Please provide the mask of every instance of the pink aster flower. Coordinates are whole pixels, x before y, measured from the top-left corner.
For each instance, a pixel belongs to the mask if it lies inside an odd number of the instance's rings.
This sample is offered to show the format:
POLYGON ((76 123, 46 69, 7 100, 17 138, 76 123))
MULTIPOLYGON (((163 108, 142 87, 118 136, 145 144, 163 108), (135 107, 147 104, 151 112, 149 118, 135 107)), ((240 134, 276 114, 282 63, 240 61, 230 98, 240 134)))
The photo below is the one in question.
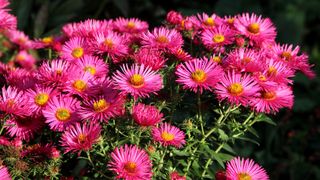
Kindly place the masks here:
POLYGON ((260 87, 258 86, 256 81, 249 75, 243 75, 236 73, 233 70, 232 72, 228 71, 220 80, 216 85, 215 87, 217 96, 219 101, 226 100, 232 104, 236 104, 237 105, 241 104, 245 107, 247 105, 249 100, 250 100, 254 97, 257 96, 257 93, 260 89, 260 87))
POLYGON ((121 67, 122 72, 118 71, 114 75, 113 79, 115 82, 116 87, 125 94, 130 94, 136 98, 139 97, 149 97, 149 94, 156 94, 156 92, 160 90, 163 86, 162 81, 162 77, 156 72, 158 71, 152 71, 152 69, 142 64, 141 66, 135 64, 129 68, 127 64, 126 64, 121 67))
POLYGON ((102 20, 88 19, 86 20, 81 22, 75 23, 71 23, 67 24, 62 27, 62 30, 65 35, 69 37, 77 37, 92 38, 95 33, 99 32, 103 32, 109 30, 112 25, 112 20, 102 20))
POLYGON ((119 148, 117 148, 111 153, 111 157, 112 159, 108 166, 110 170, 115 172, 117 176, 116 178, 118 179, 131 180, 141 179, 142 180, 148 180, 152 178, 152 163, 148 155, 145 151, 140 149, 136 146, 135 145, 131 145, 131 146, 126 145, 119 148))
POLYGON ((14 16, 10 14, 6 11, 2 9, 0 9, 0 30, 15 30, 17 27, 17 18, 14 16))
POLYGON ((254 14, 244 13, 246 14, 239 15, 236 19, 234 23, 235 28, 242 34, 249 38, 251 42, 260 46, 260 45, 265 44, 274 44, 276 35, 276 30, 273 24, 269 18, 263 18, 254 14))
POLYGON ((34 69, 36 65, 35 66, 36 61, 34 57, 25 50, 21 50, 23 51, 19 51, 19 52, 15 57, 15 61, 22 67, 28 70, 30 70, 34 69))
POLYGON ((121 17, 114 20, 113 25, 114 30, 123 33, 140 33, 145 32, 148 28, 148 23, 144 21, 142 21, 136 18, 132 18, 126 19, 121 17))
POLYGON ((178 77, 177 82, 181 84, 182 84, 184 89, 189 89, 195 92, 201 91, 199 92, 202 93, 204 89, 205 90, 212 90, 213 87, 219 80, 223 71, 221 67, 212 61, 207 59, 208 58, 205 58, 201 59, 193 59, 195 60, 185 62, 177 67, 176 74, 178 77))
POLYGON ((175 49, 171 51, 171 55, 172 53, 178 60, 183 61, 189 61, 193 59, 192 56, 185 51, 181 48, 179 49, 175 49))
POLYGON ((93 79, 92 75, 88 72, 83 73, 75 70, 73 70, 73 74, 69 77, 69 79, 65 84, 65 88, 62 90, 68 92, 71 94, 80 95, 78 96, 84 97, 87 95, 88 91, 89 88, 95 84, 94 77, 93 79))
POLYGON ((244 48, 239 48, 229 53, 224 63, 224 67, 228 69, 232 69, 238 72, 254 72, 261 71, 263 67, 262 65, 263 63, 264 57, 262 53, 258 51, 252 50, 254 49, 244 48))
POLYGON ((49 159, 57 158, 57 149, 51 144, 47 144, 43 145, 39 144, 35 144, 33 145, 25 147, 21 153, 21 157, 24 158, 25 158, 32 162, 31 163, 35 164, 38 163, 42 163, 44 160, 49 159))
POLYGON ((84 55, 84 56, 77 61, 76 61, 75 65, 76 65, 78 69, 82 70, 83 73, 87 72, 91 74, 93 77, 97 78, 101 78, 105 77, 108 73, 109 72, 108 65, 101 59, 95 56, 88 55, 84 55))
POLYGON ((264 72, 270 80, 274 81, 274 82, 287 84, 288 83, 292 83, 292 80, 288 79, 294 76, 294 71, 284 64, 283 62, 274 60, 272 59, 267 59, 264 65, 265 65, 264 69, 263 70, 264 72))
POLYGON ((98 123, 94 123, 90 123, 81 125, 80 123, 77 123, 66 130, 62 135, 60 142, 61 146, 65 148, 64 153, 72 152, 87 151, 91 149, 93 144, 95 144, 100 136, 101 128, 99 124, 98 123))
POLYGON ((64 130, 76 121, 78 120, 78 116, 77 111, 79 109, 79 105, 80 103, 76 100, 70 97, 66 96, 60 96, 56 97, 53 97, 49 102, 46 108, 46 109, 43 110, 43 114, 46 119, 46 123, 48 123, 50 127, 53 131, 62 131, 64 130))
POLYGON ((223 25, 224 24, 231 28, 231 29, 235 29, 234 26, 234 22, 237 17, 233 16, 224 16, 222 20, 223 21, 223 25))
POLYGON ((38 71, 37 78, 43 85, 53 87, 62 87, 69 78, 70 74, 69 70, 70 68, 70 63, 66 61, 61 60, 57 59, 59 60, 54 60, 50 62, 48 61, 44 63, 40 66, 38 71))
POLYGON ((94 39, 92 42, 92 46, 93 50, 100 54, 106 53, 109 57, 110 56, 115 63, 120 62, 121 58, 125 57, 128 53, 128 48, 127 41, 124 37, 117 33, 110 31, 108 31, 103 33, 101 32, 93 35, 94 39))
POLYGON ((177 148, 181 148, 185 143, 185 133, 178 128, 169 124, 170 123, 164 123, 160 125, 158 126, 160 127, 154 127, 152 130, 152 136, 154 140, 155 141, 160 143, 161 145, 166 146, 173 146, 177 148))
POLYGON ((201 37, 201 39, 204 45, 209 49, 214 49, 219 51, 219 49, 226 45, 232 44, 234 39, 234 32, 229 27, 225 25, 221 25, 213 29, 206 29, 202 32, 201 37))
POLYGON ((238 157, 236 157, 227 163, 226 172, 226 176, 227 180, 236 180, 243 179, 262 180, 267 180, 270 178, 269 177, 266 172, 260 165, 256 164, 253 160, 249 159, 245 159, 238 157))
POLYGON ((33 114, 37 116, 42 115, 42 111, 47 105, 50 99, 56 95, 57 93, 55 90, 49 87, 45 87, 35 86, 37 87, 33 90, 34 89, 28 89, 25 95, 28 100, 29 107, 33 114))
POLYGON ((21 48, 24 49, 28 49, 32 47, 32 42, 27 35, 24 34, 24 32, 16 30, 10 30, 6 32, 7 35, 11 42, 15 43, 16 44, 21 48))
POLYGON ((2 165, 0 165, 0 176, 2 180, 11 180, 12 179, 7 167, 6 167, 2 165))
POLYGON ((158 70, 162 68, 165 64, 166 59, 162 56, 162 52, 155 49, 143 48, 142 48, 135 54, 134 55, 134 59, 136 63, 140 64, 144 64, 144 65, 152 68, 152 70, 158 70))
POLYGON ((209 15, 205 13, 201 13, 203 14, 197 14, 197 21, 194 21, 195 24, 193 25, 197 26, 197 29, 211 29, 215 28, 221 24, 222 24, 222 19, 218 16, 215 14, 209 15))
POLYGON ((168 50, 179 49, 181 48, 183 44, 183 40, 181 34, 177 31, 174 29, 168 29, 164 27, 160 27, 158 28, 154 28, 152 32, 149 31, 143 34, 141 38, 142 38, 141 45, 142 43, 143 47, 152 48, 156 48, 164 50, 168 50))
POLYGON ((273 88, 269 88, 268 90, 264 90, 260 91, 260 96, 251 100, 251 105, 255 110, 259 112, 270 113, 274 113, 278 112, 280 108, 285 108, 283 107, 292 108, 293 106, 294 98, 293 93, 290 87, 286 86, 279 86, 279 85, 273 88))
POLYGON ((17 88, 20 90, 26 90, 30 88, 33 88, 37 82, 36 75, 34 71, 29 71, 25 69, 20 68, 17 68, 13 69, 7 74, 6 79, 9 85, 17 88))
POLYGON ((163 114, 154 106, 149 105, 145 105, 141 103, 139 103, 133 107, 133 111, 132 114, 134 121, 138 124, 142 126, 153 126, 160 122, 162 120, 163 116, 163 114))
POLYGON ((27 141, 31 140, 34 136, 35 133, 40 131, 44 124, 44 123, 43 119, 39 118, 32 117, 28 116, 30 117, 19 117, 8 119, 5 123, 5 128, 7 129, 8 133, 11 137, 16 137, 22 140, 26 140, 27 141))
POLYGON ((66 60, 71 62, 75 62, 77 61, 85 55, 89 53, 87 48, 88 46, 84 38, 76 37, 74 37, 70 39, 62 46, 61 57, 62 58, 66 60))
POLYGON ((110 118, 122 115, 124 110, 124 108, 125 98, 119 94, 116 90, 113 89, 113 86, 105 86, 103 90, 104 91, 103 95, 100 95, 89 99, 85 101, 84 102, 81 109, 79 110, 79 114, 82 119, 94 121, 102 121, 107 122, 110 118))
POLYGON ((172 24, 176 25, 180 24, 183 19, 183 18, 182 14, 176 11, 171 10, 171 11, 167 13, 166 18, 167 22, 171 23, 172 24))
POLYGON ((9 1, 7 0, 0 0, 0 9, 4 9, 5 8, 9 5, 9 1))
POLYGON ((3 87, 2 90, 2 94, 0 97, 0 111, 4 112, 7 115, 11 115, 20 116, 22 117, 29 116, 31 113, 27 99, 23 96, 24 91, 19 91, 17 88, 9 86, 8 88, 3 87))

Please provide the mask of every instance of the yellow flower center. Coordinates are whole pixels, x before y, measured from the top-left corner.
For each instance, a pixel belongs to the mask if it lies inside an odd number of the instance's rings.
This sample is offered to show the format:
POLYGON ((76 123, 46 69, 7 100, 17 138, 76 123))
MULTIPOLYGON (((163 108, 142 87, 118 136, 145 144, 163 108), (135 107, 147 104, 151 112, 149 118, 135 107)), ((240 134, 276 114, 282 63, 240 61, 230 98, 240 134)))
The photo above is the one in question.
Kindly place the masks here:
POLYGON ((135 162, 130 161, 128 162, 124 165, 124 169, 129 173, 134 173, 136 170, 136 166, 137 166, 135 162))
POLYGON ((56 111, 55 115, 58 120, 64 122, 69 120, 71 116, 71 114, 69 110, 65 108, 58 108, 56 111))
POLYGON ((287 61, 291 60, 292 58, 292 56, 290 52, 286 51, 284 51, 283 53, 282 51, 281 57, 283 58, 287 61))
POLYGON ((106 39, 104 42, 105 46, 106 46, 111 49, 111 47, 112 49, 114 45, 112 40, 110 39, 106 39))
POLYGON ((95 75, 96 72, 96 68, 92 66, 85 66, 84 71, 88 72, 92 75, 95 75))
POLYGON ((166 132, 165 130, 164 132, 162 132, 161 136, 164 141, 172 141, 174 138, 175 137, 174 134, 166 132))
POLYGON ((81 133, 78 135, 78 140, 80 143, 84 143, 86 140, 87 136, 85 134, 81 133))
POLYGON ((167 37, 165 36, 161 36, 157 37, 156 41, 159 43, 164 44, 164 43, 168 43, 169 41, 167 37))
POLYGON ((137 74, 133 74, 135 75, 132 75, 130 79, 130 83, 133 87, 138 88, 142 87, 144 84, 144 79, 141 75, 137 74))
POLYGON ((57 75, 62 75, 62 70, 60 69, 58 69, 55 71, 57 75))
POLYGON ((198 69, 191 74, 191 78, 196 82, 198 83, 202 83, 207 79, 207 75, 206 74, 203 70, 198 69))
POLYGON ((75 58, 81 58, 82 57, 84 53, 83 48, 79 47, 78 48, 74 48, 72 51, 71 55, 75 58))
POLYGON ((135 23, 131 21, 127 23, 127 28, 131 29, 135 28, 135 23))
POLYGON ((253 23, 251 24, 247 27, 247 29, 248 31, 253 34, 258 34, 260 31, 260 25, 257 23, 253 23))
POLYGON ((34 98, 35 103, 39 106, 43 106, 47 104, 45 103, 47 103, 49 99, 49 95, 45 93, 41 93, 37 94, 34 98))
POLYGON ((12 99, 8 99, 10 100, 6 100, 8 101, 6 102, 9 107, 13 107, 15 103, 16 102, 12 99))
POLYGON ((111 103, 108 103, 105 99, 101 99, 97 101, 96 100, 93 104, 93 107, 96 112, 102 112, 107 109, 109 108, 110 104, 111 103))
POLYGON ((53 37, 51 36, 47 37, 42 38, 42 42, 46 44, 51 44, 53 41, 53 37))
POLYGON ((243 90, 243 86, 239 83, 234 83, 230 85, 227 89, 230 94, 234 96, 238 96, 242 94, 243 90))
POLYGON ((277 70, 274 66, 270 66, 267 73, 269 74, 267 75, 273 76, 271 75, 276 75, 277 74, 277 70))
POLYGON ((210 17, 206 19, 204 23, 208 26, 214 26, 215 24, 215 22, 213 18, 210 17))
POLYGON ((267 80, 265 76, 261 74, 262 75, 258 75, 260 76, 258 77, 260 81, 266 81, 267 80))
POLYGON ((227 23, 232 24, 234 23, 235 18, 228 18, 227 21, 227 23))
POLYGON ((269 91, 271 92, 262 92, 261 95, 263 99, 267 100, 271 101, 269 100, 274 100, 276 97, 276 93, 273 91, 269 91))
POLYGON ((24 61, 26 59, 24 55, 19 54, 19 55, 16 56, 16 60, 19 61, 24 61))
POLYGON ((76 80, 75 82, 74 80, 73 86, 75 90, 76 88, 76 90, 81 92, 85 90, 87 86, 86 82, 85 82, 82 80, 76 80))
POLYGON ((221 63, 222 61, 221 57, 219 56, 214 56, 212 59, 213 61, 217 63, 221 63))
POLYGON ((245 57, 241 60, 244 61, 242 62, 249 63, 252 59, 248 57, 245 57))
POLYGON ((249 174, 245 173, 239 173, 238 176, 238 180, 252 180, 251 176, 249 174))
POLYGON ((217 43, 221 43, 225 41, 225 37, 221 34, 215 34, 212 39, 213 42, 217 43))

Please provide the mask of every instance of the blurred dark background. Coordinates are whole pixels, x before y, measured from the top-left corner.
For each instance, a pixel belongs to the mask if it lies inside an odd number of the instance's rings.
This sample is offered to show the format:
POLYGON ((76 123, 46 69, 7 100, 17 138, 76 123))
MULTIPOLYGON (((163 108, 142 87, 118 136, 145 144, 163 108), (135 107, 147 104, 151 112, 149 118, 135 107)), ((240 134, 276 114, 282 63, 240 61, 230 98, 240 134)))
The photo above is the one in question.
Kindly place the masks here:
POLYGON ((316 78, 312 80, 307 79, 303 74, 297 74, 294 82, 295 104, 293 110, 283 110, 276 116, 272 116, 278 126, 269 125, 262 123, 255 126, 261 138, 257 139, 260 145, 253 144, 249 142, 236 143, 235 148, 240 155, 253 158, 259 163, 266 168, 272 179, 320 179, 320 67, 320 0, 215 0, 173 0, 169 1, 149 0, 12 0, 11 8, 18 19, 19 29, 24 31, 29 35, 36 38, 59 32, 62 25, 68 22, 83 20, 89 18, 103 19, 107 18, 126 17, 136 17, 149 22, 151 27, 158 26, 165 20, 166 13, 170 10, 181 11, 185 16, 203 12, 210 13, 215 13, 221 16, 228 15, 233 15, 244 12, 254 12, 265 17, 270 17, 275 24, 278 32, 277 42, 298 45, 310 56, 310 63, 315 64, 316 78))

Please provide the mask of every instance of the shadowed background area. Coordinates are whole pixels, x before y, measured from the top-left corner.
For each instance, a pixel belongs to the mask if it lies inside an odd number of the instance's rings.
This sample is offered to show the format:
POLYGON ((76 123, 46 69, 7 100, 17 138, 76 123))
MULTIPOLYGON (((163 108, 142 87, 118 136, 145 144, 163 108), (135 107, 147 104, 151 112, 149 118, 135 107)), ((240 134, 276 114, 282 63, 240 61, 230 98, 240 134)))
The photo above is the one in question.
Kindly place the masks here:
POLYGON ((313 69, 317 72, 317 77, 311 81, 301 74, 296 75, 294 82, 295 103, 293 110, 284 110, 272 117, 277 123, 277 127, 265 124, 259 124, 255 127, 258 131, 260 138, 252 137, 258 140, 259 145, 249 142, 243 142, 233 145, 239 155, 253 158, 267 170, 272 179, 320 179, 320 95, 320 67, 320 10, 320 0, 314 0, 219 0, 200 0, 196 1, 192 0, 153 1, 149 0, 15 0, 11 0, 11 7, 18 18, 18 27, 32 37, 36 38, 59 33, 61 26, 68 22, 84 20, 90 18, 102 19, 120 17, 136 17, 146 21, 150 24, 151 28, 162 24, 168 11, 172 10, 181 11, 185 16, 203 12, 210 14, 215 13, 220 16, 233 15, 244 12, 252 12, 263 15, 263 17, 270 17, 275 24, 278 32, 277 41, 284 44, 300 45, 303 51, 309 54, 311 63, 316 65, 313 69))

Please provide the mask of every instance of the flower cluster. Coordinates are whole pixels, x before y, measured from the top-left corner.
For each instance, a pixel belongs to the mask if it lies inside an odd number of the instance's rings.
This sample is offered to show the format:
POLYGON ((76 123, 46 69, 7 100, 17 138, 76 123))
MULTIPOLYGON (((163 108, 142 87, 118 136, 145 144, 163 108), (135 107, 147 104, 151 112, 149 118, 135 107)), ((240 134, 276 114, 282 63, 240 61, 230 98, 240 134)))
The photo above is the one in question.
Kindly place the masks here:
MULTIPOLYGON (((310 77, 314 77, 307 55, 300 52, 299 46, 281 45, 275 42, 276 30, 270 19, 254 14, 243 14, 225 17, 220 17, 215 14, 209 15, 204 13, 184 18, 180 13, 172 11, 167 14, 167 25, 149 30, 147 22, 134 18, 119 18, 111 20, 98 20, 90 19, 75 23, 70 23, 63 26, 61 35, 32 40, 22 32, 16 29, 16 19, 6 8, 8 1, 0 0, 0 30, 3 41, 7 42, 7 48, 16 49, 16 55, 6 64, 0 62, 0 71, 6 80, 0 95, 0 111, 5 120, 4 125, 6 136, 19 139, 26 143, 33 141, 37 135, 47 132, 59 134, 49 141, 55 143, 55 146, 47 145, 35 150, 49 154, 57 151, 56 146, 65 153, 75 153, 88 152, 106 136, 101 137, 110 120, 123 121, 129 119, 144 131, 148 131, 151 144, 161 147, 182 148, 187 142, 185 134, 180 128, 168 122, 166 116, 159 107, 149 101, 167 88, 168 83, 199 94, 206 92, 214 94, 218 101, 233 105, 240 105, 256 112, 273 113, 284 107, 293 107, 292 78, 298 70, 310 77), (45 59, 38 59, 31 54, 31 50, 49 50, 49 56, 45 59), (192 46, 202 47, 198 52, 187 51, 185 39, 191 40, 192 46), (168 82, 167 68, 172 69, 175 82, 168 82)), ((114 148, 107 168, 115 173, 118 179, 152 179, 152 161, 146 151, 137 145, 125 145, 114 148)), ((268 179, 265 171, 255 166, 252 161, 244 161, 237 159, 227 165, 227 179, 268 179), (252 167, 254 171, 245 171, 252 167)), ((6 167, 0 165, 0 171, 4 178, 10 177, 6 167)), ((26 156, 34 151, 26 148, 25 152, 26 156)), ((178 179, 179 175, 174 173, 170 179, 178 179)))

